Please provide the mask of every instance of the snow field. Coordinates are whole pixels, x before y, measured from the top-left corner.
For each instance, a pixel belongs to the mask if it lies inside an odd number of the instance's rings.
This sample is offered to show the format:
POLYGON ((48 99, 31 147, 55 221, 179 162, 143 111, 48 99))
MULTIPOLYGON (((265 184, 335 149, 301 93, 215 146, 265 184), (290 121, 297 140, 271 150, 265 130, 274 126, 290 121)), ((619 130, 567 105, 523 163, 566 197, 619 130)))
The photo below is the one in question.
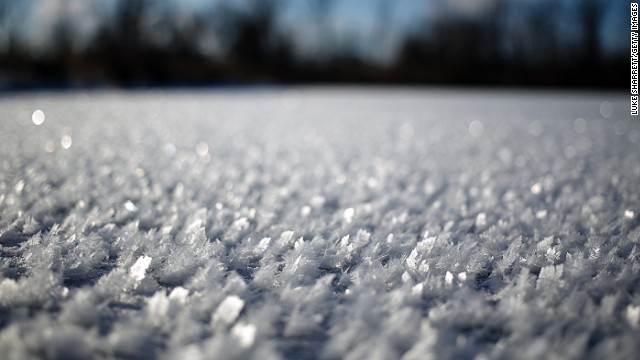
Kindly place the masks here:
POLYGON ((444 359, 633 358, 640 349, 640 123, 627 116, 627 99, 614 94, 534 93, 436 90, 303 88, 216 92, 164 92, 14 95, 0 100, 0 353, 10 359, 158 358, 163 359, 253 358, 260 359, 444 359))

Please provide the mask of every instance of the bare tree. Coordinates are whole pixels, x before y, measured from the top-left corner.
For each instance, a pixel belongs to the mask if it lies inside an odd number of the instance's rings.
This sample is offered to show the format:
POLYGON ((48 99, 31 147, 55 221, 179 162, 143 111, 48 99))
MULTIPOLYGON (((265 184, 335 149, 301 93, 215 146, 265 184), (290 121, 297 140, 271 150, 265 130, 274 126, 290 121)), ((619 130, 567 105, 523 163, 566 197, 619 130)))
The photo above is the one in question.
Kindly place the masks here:
POLYGON ((282 35, 278 32, 276 20, 280 4, 280 0, 250 0, 250 7, 248 12, 238 14, 235 23, 235 35, 233 44, 231 48, 231 56, 241 63, 252 66, 258 66, 276 63, 282 63, 284 57, 287 57, 289 52, 288 45, 282 35))
POLYGON ((600 59, 600 49, 599 28, 601 20, 601 2, 597 0, 582 0, 580 12, 583 27, 584 41, 584 55, 589 62, 595 65, 599 63, 600 59))

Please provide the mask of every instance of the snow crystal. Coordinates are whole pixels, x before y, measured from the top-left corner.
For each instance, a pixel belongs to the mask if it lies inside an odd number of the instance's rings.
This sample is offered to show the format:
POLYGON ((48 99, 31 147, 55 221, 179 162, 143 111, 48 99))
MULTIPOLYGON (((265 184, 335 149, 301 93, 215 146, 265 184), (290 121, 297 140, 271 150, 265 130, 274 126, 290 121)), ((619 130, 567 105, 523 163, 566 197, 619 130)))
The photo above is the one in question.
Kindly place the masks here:
POLYGON ((55 150, 56 146, 54 142, 52 141, 46 141, 44 145, 44 148, 47 153, 53 153, 55 150))
POLYGON ((233 227, 239 230, 244 230, 248 228, 250 224, 248 219, 246 217, 242 217, 238 219, 232 224, 232 228, 233 227))
POLYGON ((204 157, 208 155, 209 151, 209 147, 206 143, 202 142, 200 142, 196 144, 195 149, 197 155, 201 157, 204 157))
POLYGON ((174 300, 180 303, 184 304, 186 301, 190 291, 180 286, 179 286, 175 288, 174 288, 169 295, 169 300, 174 300))
POLYGON ((255 340, 257 328, 254 324, 248 324, 238 323, 233 327, 231 331, 232 335, 236 337, 242 347, 247 348, 252 346, 255 340))
POLYGON ((70 135, 68 134, 66 134, 62 136, 60 142, 62 148, 66 150, 67 149, 69 149, 72 145, 72 139, 70 135))
POLYGON ((303 217, 307 217, 311 212, 311 207, 306 205, 301 208, 300 215, 303 217))
POLYGON ((261 253, 265 251, 268 247, 271 241, 271 239, 270 237, 266 237, 262 239, 261 240, 256 248, 257 253, 261 253))
POLYGON ((416 248, 414 248, 406 260, 407 265, 412 269, 416 269, 417 265, 416 258, 417 260, 418 253, 416 248))
POLYGON ((421 295, 423 291, 424 287, 425 286, 421 283, 419 283, 413 286, 411 291, 413 295, 421 295))
POLYGON ((17 194, 21 193, 24 188, 25 184, 26 183, 22 180, 19 180, 14 187, 15 190, 17 194))
POLYGON ((148 300, 147 304, 149 313, 152 318, 157 319, 161 318, 167 314, 169 310, 170 303, 168 299, 163 291, 158 291, 148 300))
POLYGON ((547 249, 546 254, 547 259, 550 261, 554 262, 558 260, 560 256, 560 252, 555 249, 558 247, 554 246, 547 249))
POLYGON ((456 223, 452 220, 448 220, 443 227, 443 231, 446 232, 448 232, 452 230, 455 224, 456 223))
POLYGON ((313 195, 310 200, 310 205, 315 208, 319 208, 323 206, 326 201, 325 197, 321 195, 313 195))
POLYGON ((600 105, 599 109, 602 117, 607 119, 611 117, 614 113, 614 109, 612 103, 608 101, 603 101, 600 105))
POLYGON ((445 275, 445 282, 448 284, 452 284, 454 279, 454 275, 451 272, 447 271, 445 275))
POLYGON ((280 236, 280 241, 282 244, 286 244, 288 245, 292 243, 294 235, 295 234, 294 231, 288 230, 283 232, 282 232, 280 236))
POLYGON ((412 279, 411 275, 408 272, 404 271, 401 277, 402 281, 406 283, 412 280, 412 279))
POLYGON ((129 200, 130 201, 126 201, 124 205, 126 210, 130 212, 133 212, 137 210, 137 208, 133 202, 129 200))
POLYGON ((583 134, 586 132, 587 128, 587 122, 582 118, 577 118, 574 122, 574 131, 579 134, 583 134))
POLYGON ((138 259, 130 268, 130 276, 136 280, 140 281, 144 279, 146 275, 146 272, 151 263, 152 259, 151 257, 145 255, 141 255, 138 259))
POLYGON ((344 215, 343 213, 344 218, 347 223, 351 223, 353 220, 355 213, 355 209, 353 208, 348 208, 344 210, 344 215))
POLYGON ((5 294, 9 294, 17 291, 19 288, 18 284, 14 280, 6 278, 1 281, 0 283, 0 290, 2 290, 0 293, 5 294))
POLYGON ((617 135, 621 136, 625 134, 626 130, 626 122, 619 120, 615 122, 614 126, 614 130, 617 135))
POLYGON ((167 143, 164 148, 164 152, 166 156, 170 157, 174 157, 176 155, 177 149, 175 145, 171 143, 167 143))
POLYGON ((540 194, 542 191, 542 184, 538 182, 538 183, 533 184, 530 189, 533 194, 540 194))
POLYGON ((474 120, 470 122, 468 129, 469 133, 474 137, 478 137, 482 135, 484 130, 484 126, 482 122, 479 120, 474 120))
POLYGON ((626 309, 625 315, 626 315, 627 320, 631 326, 637 329, 640 328, 640 306, 635 306, 629 305, 626 309))
POLYGON ((230 324, 234 322, 238 317, 240 313, 244 307, 245 303, 240 297, 234 295, 230 295, 223 300, 219 305, 216 310, 212 318, 213 323, 216 324, 221 323, 226 324, 230 324))
POLYGON ((350 243, 350 234, 346 234, 348 235, 343 236, 340 241, 340 246, 344 248, 348 246, 350 243))
POLYGON ((543 209, 541 210, 536 211, 536 218, 540 219, 544 219, 547 215, 547 210, 543 209))
POLYGON ((475 221, 476 226, 481 227, 487 226, 486 225, 486 214, 483 212, 477 214, 475 221))
POLYGON ((32 113, 32 123, 38 126, 43 124, 45 120, 45 114, 42 110, 38 109, 32 113))

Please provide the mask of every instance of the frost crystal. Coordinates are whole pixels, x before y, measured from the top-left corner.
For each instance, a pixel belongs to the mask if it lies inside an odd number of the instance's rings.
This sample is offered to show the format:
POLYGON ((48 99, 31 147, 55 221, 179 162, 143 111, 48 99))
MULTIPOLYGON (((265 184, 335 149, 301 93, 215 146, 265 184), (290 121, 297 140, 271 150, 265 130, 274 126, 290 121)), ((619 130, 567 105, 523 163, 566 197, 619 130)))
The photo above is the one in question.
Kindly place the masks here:
POLYGON ((541 193, 542 191, 542 184, 540 183, 536 183, 531 186, 531 192, 536 195, 541 193))
POLYGON ((148 268, 151 262, 152 258, 144 255, 141 255, 138 259, 130 269, 130 274, 135 280, 140 281, 144 279, 146 275, 147 268, 148 268))
POLYGON ((233 335, 237 338, 241 346, 245 348, 251 347, 254 343, 257 330, 257 327, 253 324, 248 324, 238 323, 233 327, 231 331, 233 335))
POLYGON ((72 137, 68 134, 66 134, 62 136, 60 142, 62 148, 66 150, 70 148, 72 145, 72 137))
POLYGON ((320 195, 315 195, 311 197, 310 201, 310 205, 315 208, 319 208, 323 206, 325 204, 326 200, 324 196, 320 195))
POLYGON ((412 294, 415 295, 421 295, 423 291, 424 286, 422 283, 418 283, 412 287, 412 294))
POLYGON ((416 248, 414 248, 406 260, 406 264, 412 269, 416 269, 417 265, 416 258, 417 260, 418 253, 416 248))
POLYGON ((124 205, 126 210, 130 212, 133 212, 137 210, 137 208, 133 202, 131 201, 126 201, 124 205))
POLYGON ((257 253, 261 253, 265 251, 268 247, 271 241, 271 239, 270 237, 266 237, 261 240, 256 248, 257 253))
POLYGON ((242 217, 238 219, 233 222, 232 227, 240 231, 242 231, 246 230, 249 226, 250 224, 247 218, 246 217, 242 217))
POLYGON ((445 275, 445 282, 448 284, 452 284, 453 280, 454 280, 454 276, 451 272, 447 271, 445 275))
POLYGON ((637 329, 640 328, 640 306, 635 306, 629 305, 626 310, 625 314, 628 321, 631 326, 637 329))
POLYGON ((350 243, 350 235, 348 234, 344 236, 343 236, 340 241, 340 246, 344 248, 348 246, 350 243))
POLYGON ((477 214, 475 222, 476 226, 483 227, 486 225, 486 214, 483 212, 477 214))
POLYGON ((468 130, 470 134, 474 137, 478 137, 482 135, 484 130, 484 126, 482 122, 478 120, 473 120, 469 125, 468 130))
POLYGON ((294 231, 287 230, 287 231, 282 232, 281 236, 280 237, 280 242, 283 244, 289 244, 291 243, 294 236, 294 231))
POLYGON ((401 277, 402 281, 406 283, 407 282, 408 282, 412 279, 411 275, 407 272, 405 271, 402 275, 401 277))
POLYGON ((149 300, 147 306, 148 306, 148 310, 151 316, 156 319, 164 316, 168 313, 169 309, 170 303, 168 299, 163 291, 157 291, 149 300))
POLYGON ((185 303, 189 294, 188 290, 180 286, 174 288, 169 295, 169 300, 174 300, 180 303, 185 303))
POLYGON ((355 212, 355 209, 353 208, 346 208, 348 209, 344 210, 344 215, 343 213, 346 222, 350 224, 353 220, 355 212))
POLYGON ((45 115, 43 111, 38 109, 39 110, 35 110, 32 115, 32 120, 33 124, 38 125, 40 125, 44 123, 45 119, 45 115))
POLYGON ((555 245, 554 247, 550 247, 546 252, 546 256, 550 261, 554 262, 558 260, 560 256, 560 252, 555 249, 557 248, 555 245))
POLYGON ((236 320, 244 306, 245 302, 239 297, 234 295, 230 295, 223 300, 218 307, 214 314, 212 319, 214 324, 220 323, 229 324, 233 323, 236 320))
POLYGON ((311 207, 307 205, 306 205, 302 207, 300 211, 300 215, 303 217, 308 217, 311 212, 311 207))

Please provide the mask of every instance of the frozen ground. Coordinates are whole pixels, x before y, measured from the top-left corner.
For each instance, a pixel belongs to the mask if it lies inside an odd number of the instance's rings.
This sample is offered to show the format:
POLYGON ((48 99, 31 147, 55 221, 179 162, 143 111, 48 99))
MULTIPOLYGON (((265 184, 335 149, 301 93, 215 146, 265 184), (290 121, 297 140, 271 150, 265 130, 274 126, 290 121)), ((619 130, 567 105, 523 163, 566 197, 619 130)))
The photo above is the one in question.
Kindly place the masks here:
POLYGON ((0 103, 0 353, 4 359, 53 358, 294 359, 554 359, 629 359, 640 352, 640 121, 628 117, 628 97, 607 93, 529 93, 517 92, 379 89, 321 89, 200 92, 77 93, 4 96, 0 103))

